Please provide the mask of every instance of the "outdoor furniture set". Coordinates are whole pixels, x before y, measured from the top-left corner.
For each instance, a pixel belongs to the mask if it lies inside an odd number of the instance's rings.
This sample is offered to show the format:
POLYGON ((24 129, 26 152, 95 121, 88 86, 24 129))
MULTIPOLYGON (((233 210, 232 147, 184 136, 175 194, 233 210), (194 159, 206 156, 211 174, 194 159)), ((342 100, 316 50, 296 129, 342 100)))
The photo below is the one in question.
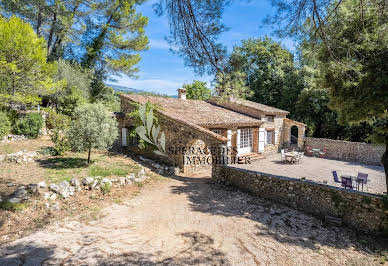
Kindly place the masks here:
POLYGON ((317 148, 313 148, 309 146, 307 146, 306 149, 306 155, 311 156, 322 158, 324 158, 326 154, 326 150, 324 147, 323 149, 317 148))
POLYGON ((332 171, 332 174, 335 182, 337 183, 341 183, 341 186, 345 188, 352 189, 356 188, 354 189, 360 190, 360 185, 363 192, 363 188, 365 184, 366 186, 368 182, 368 174, 362 173, 359 172, 357 176, 345 175, 341 175, 341 180, 339 180, 338 176, 336 171, 332 171))
POLYGON ((285 152, 285 151, 283 148, 281 151, 281 158, 282 162, 287 162, 294 163, 298 162, 299 163, 302 158, 303 158, 304 154, 303 152, 299 152, 295 151, 285 152))

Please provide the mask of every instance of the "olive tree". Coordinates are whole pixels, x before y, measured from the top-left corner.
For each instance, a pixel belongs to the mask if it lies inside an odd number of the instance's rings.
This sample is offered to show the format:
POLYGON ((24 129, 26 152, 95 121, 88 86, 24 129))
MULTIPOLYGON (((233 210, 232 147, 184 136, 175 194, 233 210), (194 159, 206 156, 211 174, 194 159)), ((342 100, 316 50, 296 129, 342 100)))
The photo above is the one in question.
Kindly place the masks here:
POLYGON ((116 119, 111 114, 102 104, 85 104, 75 109, 74 114, 74 119, 72 120, 68 134, 70 145, 74 151, 88 151, 88 163, 90 163, 90 157, 92 148, 104 149, 110 147, 116 139, 118 135, 118 125, 116 119))

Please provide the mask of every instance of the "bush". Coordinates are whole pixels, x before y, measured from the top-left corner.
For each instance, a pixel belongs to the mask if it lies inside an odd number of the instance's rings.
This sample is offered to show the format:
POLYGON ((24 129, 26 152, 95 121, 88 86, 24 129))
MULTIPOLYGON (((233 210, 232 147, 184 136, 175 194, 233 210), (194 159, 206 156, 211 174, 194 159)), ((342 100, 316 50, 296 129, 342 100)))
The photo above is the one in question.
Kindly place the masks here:
POLYGON ((48 120, 51 127, 50 136, 52 141, 54 142, 55 146, 53 147, 54 155, 58 156, 62 156, 69 148, 69 144, 67 136, 67 131, 69 127, 70 122, 70 118, 67 116, 62 114, 58 114, 54 112, 50 112, 49 115, 47 120, 48 120))
POLYGON ((23 135, 29 138, 37 138, 39 135, 40 131, 42 128, 44 123, 43 118, 40 113, 28 113, 26 116, 20 119, 16 122, 15 129, 15 133, 19 135, 23 135))
POLYGON ((4 112, 0 112, 0 138, 4 137, 5 136, 9 133, 11 128, 11 124, 7 116, 4 112))

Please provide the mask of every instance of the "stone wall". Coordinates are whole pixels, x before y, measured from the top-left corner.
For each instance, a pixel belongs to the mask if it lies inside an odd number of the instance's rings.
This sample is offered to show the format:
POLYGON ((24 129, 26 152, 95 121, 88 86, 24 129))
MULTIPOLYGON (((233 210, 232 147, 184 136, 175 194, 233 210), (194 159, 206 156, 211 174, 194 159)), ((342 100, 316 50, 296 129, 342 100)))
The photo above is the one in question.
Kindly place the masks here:
POLYGON ((347 161, 356 162, 367 164, 376 165, 381 165, 381 158, 386 148, 382 145, 376 145, 358 142, 351 142, 347 141, 317 138, 305 137, 305 149, 308 145, 313 148, 325 149, 325 158, 347 161))
POLYGON ((381 197, 357 191, 351 191, 340 188, 323 185, 307 181, 280 176, 273 175, 227 166, 220 166, 213 170, 212 178, 219 182, 229 185, 232 185, 260 197, 284 204, 322 219, 329 217, 340 218, 343 224, 348 226, 357 230, 379 234, 380 233, 388 233, 388 209, 387 204, 381 197))

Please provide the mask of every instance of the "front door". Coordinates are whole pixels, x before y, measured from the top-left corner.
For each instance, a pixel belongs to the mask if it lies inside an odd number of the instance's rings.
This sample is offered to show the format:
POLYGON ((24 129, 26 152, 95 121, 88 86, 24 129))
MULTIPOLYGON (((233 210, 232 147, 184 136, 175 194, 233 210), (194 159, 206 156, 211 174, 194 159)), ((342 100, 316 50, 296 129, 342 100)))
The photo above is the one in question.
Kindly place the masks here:
POLYGON ((239 141, 238 146, 238 155, 252 152, 252 129, 248 128, 243 128, 245 129, 238 129, 238 135, 240 136, 237 136, 239 141))

